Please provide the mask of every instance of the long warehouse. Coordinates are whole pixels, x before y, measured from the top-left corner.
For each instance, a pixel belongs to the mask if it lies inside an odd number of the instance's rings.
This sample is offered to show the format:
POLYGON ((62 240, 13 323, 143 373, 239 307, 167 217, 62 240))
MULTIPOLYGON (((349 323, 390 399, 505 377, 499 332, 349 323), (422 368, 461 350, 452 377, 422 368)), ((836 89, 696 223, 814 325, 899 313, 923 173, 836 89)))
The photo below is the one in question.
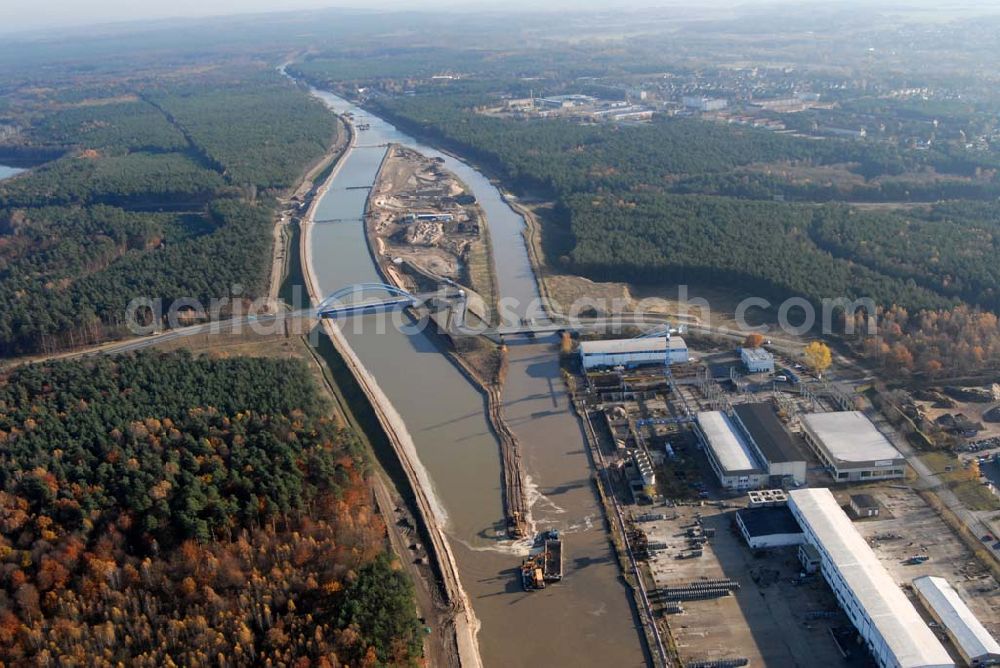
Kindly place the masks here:
POLYGON ((790 435, 778 419, 771 406, 766 403, 738 404, 730 415, 716 410, 697 413, 697 432, 705 448, 710 463, 724 488, 735 490, 757 489, 768 485, 783 486, 788 483, 800 485, 806 481, 806 463, 790 435))
POLYGON ((769 476, 764 464, 759 461, 748 441, 726 413, 719 411, 704 411, 697 414, 696 429, 704 445, 709 462, 724 488, 736 490, 756 489, 768 483, 769 476))
POLYGON ((789 506, 803 530, 805 540, 816 548, 821 558, 820 570, 880 668, 950 668, 955 665, 946 650, 855 528, 828 488, 810 488, 790 491, 789 506))
POLYGON ((929 575, 913 579, 913 586, 919 598, 937 622, 943 626, 964 660, 972 667, 1000 665, 1000 645, 973 613, 948 581, 943 578, 929 575))
POLYGON ((621 366, 630 368, 643 365, 654 364, 665 365, 688 362, 689 358, 687 345, 682 338, 674 336, 660 336, 625 339, 582 341, 579 348, 580 358, 584 369, 621 366))
POLYGON ((801 485, 806 482, 806 460, 797 448, 791 435, 780 421, 771 405, 765 402, 737 404, 734 408, 734 418, 749 438, 749 442, 762 462, 766 463, 766 468, 773 480, 780 484, 789 478, 794 484, 801 485))

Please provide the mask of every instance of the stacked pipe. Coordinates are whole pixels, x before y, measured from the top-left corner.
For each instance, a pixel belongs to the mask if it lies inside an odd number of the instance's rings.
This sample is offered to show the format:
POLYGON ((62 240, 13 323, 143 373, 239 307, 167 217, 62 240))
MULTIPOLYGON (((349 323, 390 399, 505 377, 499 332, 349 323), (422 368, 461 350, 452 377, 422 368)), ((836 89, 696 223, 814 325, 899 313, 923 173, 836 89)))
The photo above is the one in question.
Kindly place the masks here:
POLYGON ((749 659, 742 657, 737 658, 690 662, 686 664, 687 668, 739 668, 749 664, 749 659))
POLYGON ((723 597, 740 588, 739 583, 728 579, 715 579, 695 582, 673 587, 666 587, 658 589, 658 594, 672 601, 699 600, 723 597))

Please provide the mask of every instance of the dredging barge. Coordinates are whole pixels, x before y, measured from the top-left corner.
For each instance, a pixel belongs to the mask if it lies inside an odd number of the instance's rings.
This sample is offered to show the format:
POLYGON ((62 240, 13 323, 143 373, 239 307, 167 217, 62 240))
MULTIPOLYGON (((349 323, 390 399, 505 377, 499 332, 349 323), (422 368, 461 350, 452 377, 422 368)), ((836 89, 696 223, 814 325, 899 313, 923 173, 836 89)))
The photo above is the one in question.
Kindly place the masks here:
POLYGON ((562 579, 562 543, 557 530, 551 530, 541 535, 542 550, 524 559, 521 566, 521 573, 522 585, 526 591, 534 591, 543 589, 550 583, 557 582, 562 579))

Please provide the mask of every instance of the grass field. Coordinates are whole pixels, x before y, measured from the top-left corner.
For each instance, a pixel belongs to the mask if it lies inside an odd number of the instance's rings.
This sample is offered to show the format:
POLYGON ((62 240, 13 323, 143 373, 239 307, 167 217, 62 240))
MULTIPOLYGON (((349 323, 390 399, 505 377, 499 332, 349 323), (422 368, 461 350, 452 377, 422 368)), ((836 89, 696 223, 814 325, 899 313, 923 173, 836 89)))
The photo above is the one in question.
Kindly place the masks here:
POLYGON ((1000 510, 1000 500, 979 479, 978 470, 975 466, 964 468, 960 459, 949 453, 939 452, 932 452, 921 456, 921 460, 933 471, 937 474, 939 479, 957 496, 968 509, 976 511, 991 511, 1000 510))

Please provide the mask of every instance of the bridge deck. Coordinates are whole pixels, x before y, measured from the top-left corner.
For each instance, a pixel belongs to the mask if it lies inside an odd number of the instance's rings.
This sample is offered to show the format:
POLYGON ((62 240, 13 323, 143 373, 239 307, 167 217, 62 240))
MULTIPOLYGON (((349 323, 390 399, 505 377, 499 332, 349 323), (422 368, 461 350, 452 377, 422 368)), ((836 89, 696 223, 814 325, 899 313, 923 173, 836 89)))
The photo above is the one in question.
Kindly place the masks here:
POLYGON ((567 325, 555 323, 549 323, 545 324, 508 325, 489 330, 489 333, 505 336, 523 334, 534 334, 555 333, 567 329, 567 325))
POLYGON ((417 303, 415 299, 408 297, 399 297, 390 299, 368 302, 357 304, 349 304, 341 306, 331 306, 319 311, 318 314, 321 317, 335 317, 339 315, 348 315, 365 312, 371 312, 390 309, 399 306, 412 306, 417 303))

